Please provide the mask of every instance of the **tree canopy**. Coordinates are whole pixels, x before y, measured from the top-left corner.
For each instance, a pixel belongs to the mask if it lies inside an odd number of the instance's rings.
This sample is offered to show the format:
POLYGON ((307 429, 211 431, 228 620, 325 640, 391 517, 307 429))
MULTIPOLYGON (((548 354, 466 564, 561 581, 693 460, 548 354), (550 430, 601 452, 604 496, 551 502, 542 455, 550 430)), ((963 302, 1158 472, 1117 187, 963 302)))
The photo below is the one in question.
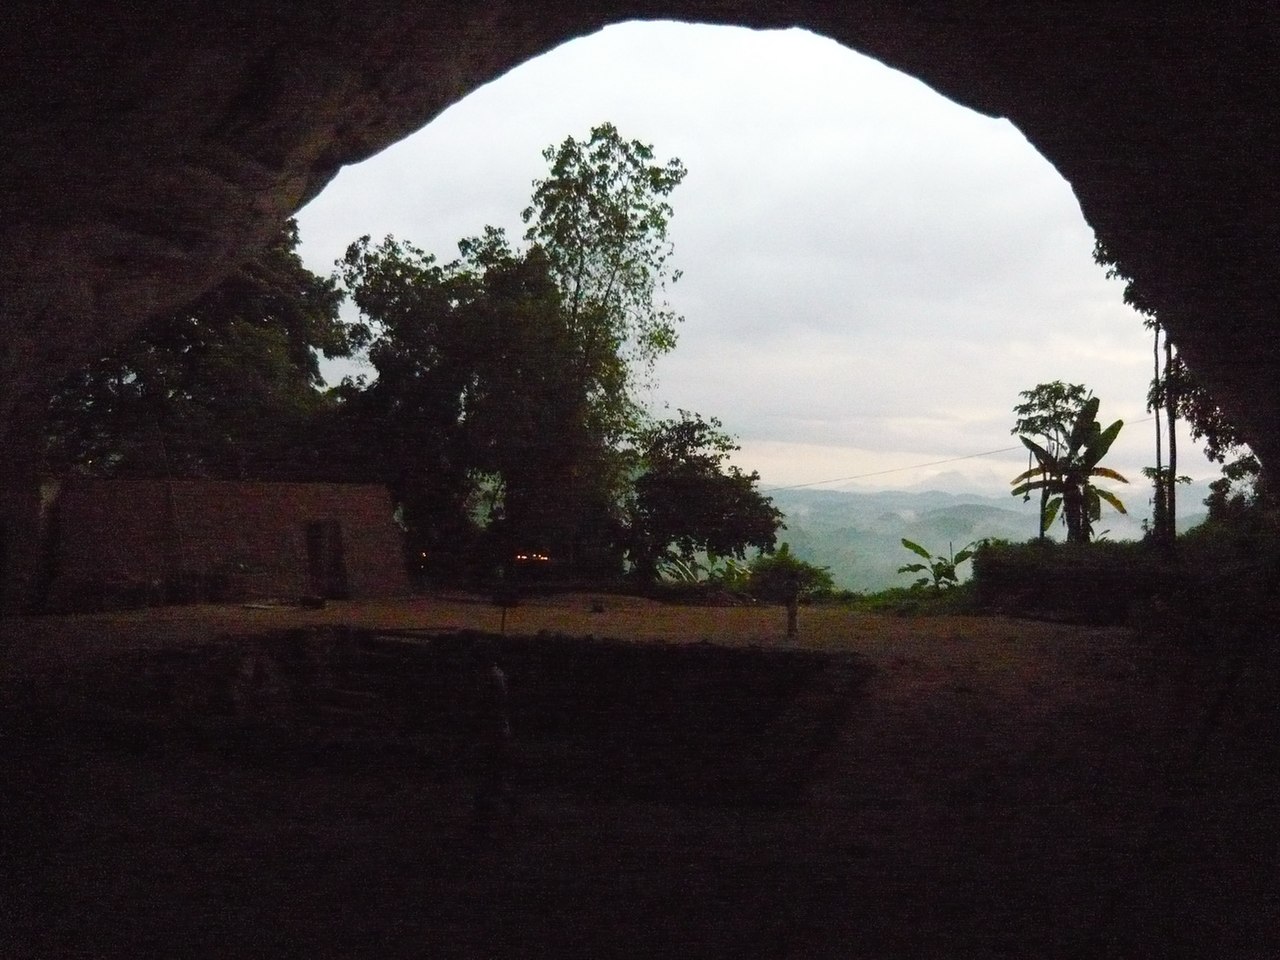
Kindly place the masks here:
MULTIPOLYGON (((1073 424, 1092 394, 1084 385, 1054 381, 1040 384, 1029 390, 1019 392, 1022 402, 1014 406, 1013 411, 1017 419, 1010 433, 1035 439, 1048 453, 1055 457, 1065 448, 1073 424)), ((1050 515, 1051 494, 1048 485, 1040 488, 1040 502, 1038 538, 1044 540, 1056 514, 1050 515)), ((1030 490, 1022 493, 1029 500, 1030 490)), ((1029 460, 1028 469, 1033 465, 1029 460)))
POLYGON ((1123 503, 1115 495, 1093 483, 1094 478, 1106 478, 1127 484, 1128 480, 1115 471, 1099 465, 1123 427, 1123 420, 1117 420, 1104 429, 1097 421, 1100 399, 1091 396, 1076 416, 1064 445, 1054 453, 1026 435, 1019 438, 1039 464, 1014 478, 1012 494, 1025 496, 1032 491, 1043 491, 1048 494, 1048 523, 1052 523, 1060 507, 1065 515, 1068 542, 1085 543, 1091 539, 1094 522, 1100 518, 1101 504, 1105 502, 1121 513, 1126 512, 1123 503))
POLYGON ((348 384, 348 406, 368 437, 379 437, 383 472, 408 506, 405 517, 428 554, 459 544, 467 527, 481 529, 493 564, 520 552, 547 555, 563 568, 600 570, 621 564, 627 530, 626 509, 634 454, 625 444, 646 426, 637 375, 674 346, 678 319, 662 297, 679 275, 670 269, 669 196, 685 175, 680 160, 656 163, 652 146, 623 139, 611 124, 603 124, 584 142, 571 137, 544 152, 550 174, 534 183, 523 248, 495 227, 459 242, 459 258, 444 264, 412 245, 389 237, 375 247, 367 237, 351 246, 339 268, 358 310, 376 377, 369 385, 348 384))
POLYGON ((50 459, 102 471, 151 471, 173 476, 382 482, 390 487, 424 570, 450 577, 507 574, 516 556, 549 557, 556 568, 578 577, 620 574, 626 556, 650 578, 666 557, 743 557, 747 546, 771 551, 782 515, 756 488, 759 477, 726 462, 735 447, 717 420, 681 412, 679 419, 654 422, 639 397, 657 358, 674 347, 679 319, 665 298, 680 273, 671 266, 670 195, 686 176, 680 160, 658 161, 652 146, 623 138, 611 123, 546 149, 547 176, 535 181, 520 243, 493 226, 458 242, 458 255, 447 262, 403 239, 361 237, 349 246, 329 280, 310 274, 297 256, 298 227, 290 220, 275 243, 233 277, 184 309, 152 322, 139 337, 64 381, 49 408, 50 459), (360 351, 373 371, 326 389, 318 357, 350 356, 360 351), (359 318, 345 323, 337 311, 348 296, 359 318))
POLYGON ((628 364, 637 364, 647 370, 659 356, 674 348, 680 318, 664 299, 667 284, 676 282, 681 275, 668 264, 673 251, 667 230, 674 211, 666 199, 683 180, 687 171, 679 158, 656 164, 653 146, 623 139, 614 125, 606 123, 593 128, 586 142, 568 136, 558 147, 547 147, 542 156, 551 165, 548 177, 535 181, 531 204, 521 214, 528 227, 524 239, 543 248, 551 274, 563 296, 567 322, 581 349, 580 361, 585 368, 597 367, 597 378, 607 369, 624 378, 629 377, 628 364))
POLYGON ((715 558, 728 557, 744 558, 747 547, 772 552, 783 515, 756 488, 760 476, 726 463, 730 454, 740 448, 722 431, 721 421, 680 410, 678 418, 660 421, 640 431, 636 440, 641 473, 635 482, 628 545, 636 576, 645 582, 655 579, 660 562, 673 557, 689 563, 698 552, 715 558))
MULTIPOLYGON (((1238 428, 1219 406, 1209 390, 1174 349, 1166 362, 1162 378, 1158 375, 1152 389, 1153 403, 1161 404, 1166 395, 1173 399, 1175 415, 1189 422, 1193 438, 1205 442, 1204 453, 1209 458, 1222 464, 1229 457, 1245 454, 1246 444, 1238 428)), ((1107 270, 1107 277, 1124 281, 1124 301, 1143 316, 1145 325, 1159 331, 1163 326, 1152 302, 1128 273, 1126 268, 1101 241, 1095 241, 1094 260, 1107 270)))

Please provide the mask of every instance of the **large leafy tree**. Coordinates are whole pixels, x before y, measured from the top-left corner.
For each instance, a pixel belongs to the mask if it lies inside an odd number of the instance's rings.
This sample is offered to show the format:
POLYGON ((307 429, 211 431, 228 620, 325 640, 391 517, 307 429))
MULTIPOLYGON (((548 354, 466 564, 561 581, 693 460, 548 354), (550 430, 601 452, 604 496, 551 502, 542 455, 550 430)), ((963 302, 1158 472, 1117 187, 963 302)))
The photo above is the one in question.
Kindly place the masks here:
POLYGON ((638 579, 653 581, 663 560, 678 559, 689 564, 697 553, 743 559, 748 547, 772 551, 783 514, 757 488, 759 477, 726 462, 731 453, 740 448, 723 432, 721 422, 680 410, 678 418, 661 421, 641 430, 636 439, 641 472, 635 482, 628 544, 630 557, 638 579))
POLYGON ((473 352, 467 360, 472 373, 462 427, 473 467, 485 477, 489 494, 488 531, 501 554, 538 552, 555 558, 562 567, 613 566, 618 558, 621 487, 625 481, 624 458, 580 377, 582 344, 574 334, 542 248, 534 246, 521 255, 512 251, 499 231, 489 231, 484 238, 464 242, 463 249, 472 266, 473 295, 463 308, 473 352))
MULTIPOLYGON (((1083 385, 1054 381, 1040 384, 1019 394, 1022 401, 1013 408, 1016 419, 1012 434, 1033 438, 1051 457, 1053 463, 1065 447, 1073 425, 1092 393, 1083 385)), ((1044 540, 1057 512, 1050 514, 1050 484, 1039 487, 1040 499, 1038 538, 1044 540)), ((1030 498, 1030 491, 1024 491, 1024 497, 1030 498)))
POLYGON ((617 441, 637 423, 639 411, 632 398, 636 377, 650 372, 655 359, 674 348, 680 318, 665 300, 667 286, 681 276, 669 263, 674 248, 667 233, 673 211, 667 199, 687 174, 679 158, 656 163, 653 146, 623 138, 613 124, 595 126, 585 142, 571 137, 542 153, 550 168, 547 178, 536 180, 530 206, 523 211, 527 242, 541 247, 563 300, 566 323, 577 348, 578 380, 598 418, 617 441))
POLYGON ((1215 524, 1237 523, 1265 512, 1275 512, 1277 499, 1263 476, 1260 463, 1254 455, 1246 454, 1222 466, 1222 477, 1210 484, 1210 495, 1203 501, 1208 510, 1207 522, 1215 524))
POLYGON ((548 554, 563 567, 594 570, 619 561, 627 474, 623 443, 643 422, 636 375, 674 345, 676 318, 662 298, 665 286, 677 278, 669 267, 668 196, 685 174, 679 160, 657 164, 651 146, 621 138, 614 126, 595 127, 588 142, 569 139, 543 153, 551 166, 548 177, 535 182, 524 249, 514 248, 502 231, 491 227, 459 244, 461 257, 448 264, 391 237, 375 248, 366 237, 351 247, 339 268, 361 314, 377 379, 367 385, 349 384, 349 410, 367 425, 362 436, 382 438, 376 458, 405 501, 418 498, 406 514, 428 552, 462 540, 461 529, 478 520, 498 556, 531 551, 548 554))
POLYGON ((304 267, 296 251, 299 239, 296 222, 290 220, 267 248, 216 287, 183 308, 150 320, 131 338, 97 357, 58 383, 48 406, 46 457, 53 470, 76 467, 96 472, 227 478, 269 478, 293 475, 298 438, 326 402, 318 356, 343 357, 351 351, 349 332, 337 314, 342 295, 331 280, 314 275, 304 267))
POLYGON ((1069 543, 1087 543, 1092 537, 1093 523, 1100 518, 1101 504, 1105 502, 1122 514, 1126 512, 1123 503, 1111 492, 1097 486, 1093 480, 1100 477, 1127 484, 1128 480, 1114 470, 1099 465, 1123 427, 1123 420, 1117 420, 1104 429, 1097 421, 1099 398, 1091 397, 1074 420, 1064 446, 1054 453, 1026 435, 1019 439, 1036 459, 1037 465, 1014 478, 1012 494, 1024 496, 1034 491, 1044 491, 1048 496, 1049 524, 1061 508, 1065 516, 1069 543))
POLYGON ((417 550, 435 563, 449 564, 468 544, 469 461, 461 430, 468 386, 474 374, 465 360, 471 349, 461 307, 472 287, 456 268, 441 266, 433 255, 390 236, 375 246, 366 235, 351 245, 339 265, 341 279, 360 312, 359 338, 377 375, 370 383, 348 382, 338 391, 344 403, 334 433, 344 441, 340 457, 350 473, 388 483, 401 506, 417 550))

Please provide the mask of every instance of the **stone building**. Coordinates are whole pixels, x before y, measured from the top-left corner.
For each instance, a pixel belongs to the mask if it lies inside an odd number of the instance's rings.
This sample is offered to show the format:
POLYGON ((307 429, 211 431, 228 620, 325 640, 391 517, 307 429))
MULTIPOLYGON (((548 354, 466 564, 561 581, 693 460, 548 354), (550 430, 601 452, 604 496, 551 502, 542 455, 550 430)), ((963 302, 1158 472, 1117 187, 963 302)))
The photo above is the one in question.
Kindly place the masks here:
MULTIPOLYGON (((34 606, 52 612, 87 611, 164 603, 300 597, 361 598, 394 596, 408 592, 402 534, 393 519, 393 506, 386 488, 377 485, 92 478, 78 476, 42 487, 38 559, 31 577, 34 606)), ((21 571, 8 570, 6 579, 16 580, 21 571)))

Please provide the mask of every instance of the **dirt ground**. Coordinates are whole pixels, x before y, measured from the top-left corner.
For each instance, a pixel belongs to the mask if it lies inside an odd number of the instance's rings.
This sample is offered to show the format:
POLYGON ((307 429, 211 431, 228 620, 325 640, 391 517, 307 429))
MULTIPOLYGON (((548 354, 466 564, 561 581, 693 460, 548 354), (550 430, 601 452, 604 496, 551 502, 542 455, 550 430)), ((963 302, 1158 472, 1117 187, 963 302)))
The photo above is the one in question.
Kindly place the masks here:
POLYGON ((10 892, 0 918, 0 957, 1280 957, 1278 767, 1270 665, 1258 653, 1176 647, 1125 632, 991 618, 900 618, 829 608, 802 609, 800 644, 786 642, 781 609, 668 606, 638 599, 578 595, 527 601, 506 612, 462 595, 304 611, 286 607, 197 607, 0 622, 4 826, 0 880, 10 892), (514 742, 506 772, 512 803, 480 831, 472 803, 487 763, 476 742, 471 630, 500 633, 495 649, 508 674, 514 742))

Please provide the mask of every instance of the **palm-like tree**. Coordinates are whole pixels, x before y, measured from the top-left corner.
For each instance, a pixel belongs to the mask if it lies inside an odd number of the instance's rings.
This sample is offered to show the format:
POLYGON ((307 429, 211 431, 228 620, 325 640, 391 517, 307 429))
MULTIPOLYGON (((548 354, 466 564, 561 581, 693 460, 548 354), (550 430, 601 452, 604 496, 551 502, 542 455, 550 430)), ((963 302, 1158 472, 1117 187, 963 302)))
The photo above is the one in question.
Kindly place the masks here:
POLYGON ((1065 515, 1068 542, 1085 543, 1091 539, 1094 522, 1099 519, 1103 501, 1122 514, 1128 512, 1117 496, 1093 483, 1094 478, 1104 478, 1126 483, 1130 482, 1116 471, 1099 465, 1123 427, 1123 420, 1117 420, 1104 430, 1097 421, 1099 398, 1090 398, 1080 410, 1063 449, 1053 454, 1025 435, 1019 438, 1037 460, 1038 465, 1014 477, 1012 494, 1024 496, 1033 491, 1042 491, 1049 496, 1044 526, 1051 524, 1061 508, 1065 515))

